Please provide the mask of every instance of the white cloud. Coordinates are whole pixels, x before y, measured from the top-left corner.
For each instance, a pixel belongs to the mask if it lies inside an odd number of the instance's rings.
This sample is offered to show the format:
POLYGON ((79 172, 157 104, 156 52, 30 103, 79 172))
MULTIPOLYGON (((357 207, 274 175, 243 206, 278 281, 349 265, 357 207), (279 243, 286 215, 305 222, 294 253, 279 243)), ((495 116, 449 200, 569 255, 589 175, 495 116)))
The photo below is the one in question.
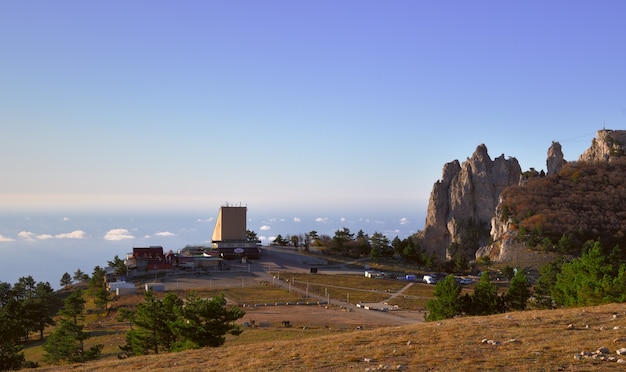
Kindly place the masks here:
POLYGON ((301 222, 301 218, 299 217, 294 217, 293 220, 295 222, 301 222))
POLYGON ((315 222, 321 223, 325 223, 328 222, 328 218, 324 217, 319 217, 315 219, 315 222))
POLYGON ((401 225, 405 225, 409 223, 410 221, 406 218, 404 217, 400 219, 399 222, 401 225))
POLYGON ((112 229, 107 232, 104 237, 105 240, 116 241, 131 239, 132 239, 136 238, 126 229, 120 228, 116 229, 112 229))
POLYGON ((150 239, 151 237, 151 235, 146 235, 145 234, 144 239, 150 239))
POLYGON ((18 235, 19 237, 25 240, 34 240, 34 238, 36 234, 32 232, 24 231, 22 231, 18 233, 18 235))
POLYGON ((202 218, 197 219, 197 222, 200 223, 207 223, 213 221, 213 217, 210 217, 206 219, 200 219, 202 218))
POLYGON ((5 237, 0 234, 0 242, 10 242, 15 241, 14 239, 7 237, 5 237))
POLYGON ((63 233, 55 235, 45 233, 41 234, 37 234, 29 231, 22 231, 18 233, 18 236, 23 239, 28 241, 41 240, 48 240, 56 238, 59 239, 82 239, 87 236, 86 232, 80 230, 76 230, 68 233, 63 233))
POLYGON ((38 234, 28 231, 22 231, 18 233, 19 237, 27 241, 42 240, 54 239, 54 236, 50 234, 38 234))
POLYGON ((259 228, 262 231, 266 231, 271 230, 271 226, 267 225, 264 225, 259 228))
POLYGON ((346 218, 345 217, 341 217, 340 220, 342 222, 346 222, 346 218))
POLYGON ((86 238, 87 234, 87 233, 81 230, 76 230, 69 233, 64 233, 55 235, 56 238, 61 239, 82 239, 86 238))
POLYGON ((64 216, 63 221, 69 221, 69 217, 65 217, 64 216))
POLYGON ((165 237, 172 237, 177 235, 171 232, 165 231, 163 232, 159 232, 155 233, 156 236, 165 237))

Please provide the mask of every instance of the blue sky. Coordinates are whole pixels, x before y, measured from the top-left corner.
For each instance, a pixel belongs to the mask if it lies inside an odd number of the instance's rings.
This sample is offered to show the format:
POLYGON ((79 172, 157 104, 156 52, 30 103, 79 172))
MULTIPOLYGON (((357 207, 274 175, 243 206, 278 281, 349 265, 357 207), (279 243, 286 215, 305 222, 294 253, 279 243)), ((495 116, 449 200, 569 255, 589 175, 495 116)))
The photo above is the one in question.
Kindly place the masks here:
POLYGON ((212 216, 224 202, 245 204, 251 210, 288 210, 294 213, 360 211, 376 217, 395 210, 424 212, 431 189, 446 162, 468 158, 479 144, 484 143, 493 159, 501 154, 517 157, 523 168, 545 169, 546 151, 554 139, 561 142, 567 160, 575 160, 590 144, 598 128, 622 129, 626 113, 625 3, 621 1, 536 1, 512 2, 490 1, 182 1, 93 2, 75 1, 36 2, 10 1, 0 2, 0 124, 3 130, 0 139, 0 203, 5 211, 37 213, 47 211, 199 211, 212 216))

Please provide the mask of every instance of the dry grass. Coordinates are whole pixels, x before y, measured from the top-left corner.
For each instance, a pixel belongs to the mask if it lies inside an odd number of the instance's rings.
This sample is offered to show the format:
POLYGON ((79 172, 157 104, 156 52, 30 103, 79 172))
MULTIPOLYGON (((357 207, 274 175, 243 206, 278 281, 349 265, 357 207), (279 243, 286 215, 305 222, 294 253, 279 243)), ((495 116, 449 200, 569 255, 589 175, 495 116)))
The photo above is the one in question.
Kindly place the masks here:
POLYGON ((306 299, 301 295, 294 292, 289 292, 277 287, 273 287, 269 285, 260 285, 258 286, 254 286, 238 288, 232 288, 218 289, 210 291, 204 290, 197 290, 197 293, 202 297, 212 297, 219 293, 223 293, 230 303, 239 305, 283 302, 292 302, 305 301, 306 299))
POLYGON ((196 350, 153 356, 136 357, 124 360, 109 360, 71 366, 41 368, 37 371, 107 371, 117 369, 129 370, 216 371, 230 370, 251 371, 266 371, 355 370, 398 369, 415 371, 436 370, 474 371, 552 371, 556 370, 589 371, 614 370, 621 366, 613 362, 590 359, 575 360, 574 355, 583 351, 594 351, 600 347, 607 346, 616 357, 615 350, 626 346, 626 342, 613 342, 620 337, 626 337, 626 309, 624 305, 613 304, 596 307, 560 310, 528 311, 482 317, 459 318, 438 323, 420 323, 407 326, 322 335, 303 337, 305 330, 266 330, 277 334, 290 331, 301 336, 293 339, 293 333, 286 341, 279 336, 267 341, 259 340, 233 346, 230 342, 221 348, 196 350), (483 339, 496 340, 498 345, 482 343, 483 339))
POLYGON ((339 274, 333 275, 300 274, 294 273, 284 273, 282 276, 296 287, 304 290, 308 289, 308 293, 324 297, 328 296, 333 299, 340 299, 354 303, 362 302, 365 303, 386 301, 393 293, 400 291, 408 282, 382 278, 378 279, 365 278, 364 276, 346 275, 339 274))

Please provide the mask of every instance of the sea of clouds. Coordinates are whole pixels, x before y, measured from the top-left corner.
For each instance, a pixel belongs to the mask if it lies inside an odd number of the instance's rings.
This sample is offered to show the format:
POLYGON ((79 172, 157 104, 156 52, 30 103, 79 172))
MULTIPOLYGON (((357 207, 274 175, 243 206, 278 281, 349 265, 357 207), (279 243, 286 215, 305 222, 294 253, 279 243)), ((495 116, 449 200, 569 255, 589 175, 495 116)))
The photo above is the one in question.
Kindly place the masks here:
MULTIPOLYGON (((217 214, 126 213, 117 215, 105 214, 82 214, 62 215, 48 213, 37 215, 0 215, 0 250, 3 258, 0 262, 0 281, 14 284, 19 277, 31 275, 36 281, 49 282, 54 288, 58 288, 61 276, 66 272, 72 274, 78 269, 90 274, 95 266, 103 267, 117 255, 123 259, 135 247, 158 245, 175 252, 187 245, 206 245, 210 244, 217 214)), ((392 239, 396 236, 404 239, 423 227, 424 216, 398 211, 390 211, 373 216, 318 214, 284 214, 248 210, 247 228, 256 232, 263 245, 269 245, 278 234, 282 236, 304 234, 314 230, 319 234, 333 236, 336 231, 345 227, 355 233, 361 230, 370 235, 377 231, 392 239)))

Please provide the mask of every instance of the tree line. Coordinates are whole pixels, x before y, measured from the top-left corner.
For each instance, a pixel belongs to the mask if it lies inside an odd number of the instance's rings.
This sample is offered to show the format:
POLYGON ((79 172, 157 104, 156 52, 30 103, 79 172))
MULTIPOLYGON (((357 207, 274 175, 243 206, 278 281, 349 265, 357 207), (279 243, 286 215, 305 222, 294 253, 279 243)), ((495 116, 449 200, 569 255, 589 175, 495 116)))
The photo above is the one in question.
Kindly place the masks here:
POLYGON ((531 284, 522 270, 518 270, 511 280, 508 292, 499 295, 497 287, 492 283, 488 272, 483 273, 472 294, 461 295, 461 288, 452 275, 436 284, 434 294, 435 298, 427 303, 429 313, 426 320, 438 320, 468 315, 487 315, 525 309, 530 305, 539 308, 547 309, 598 305, 606 303, 626 303, 626 252, 618 246, 608 249, 598 240, 589 240, 581 246, 582 256, 567 260, 561 257, 541 267, 537 281, 531 284))
MULTIPOLYGON (((39 367, 37 363, 25 360, 23 345, 33 342, 33 334, 37 334, 39 340, 43 341, 44 361, 52 364, 73 363, 98 359, 104 346, 99 344, 87 348, 84 342, 92 336, 85 328, 86 306, 88 300, 93 303, 97 317, 108 315, 113 297, 106 287, 106 270, 97 265, 90 276, 78 268, 72 276, 67 272, 62 275, 60 283, 64 290, 54 291, 48 282, 36 282, 32 276, 22 277, 14 284, 0 282, 0 371, 39 367), (53 327, 49 335, 44 339, 44 331, 49 327, 53 327), (73 288, 76 283, 82 283, 81 288, 73 288)), ((243 329, 233 322, 245 314, 240 308, 226 306, 226 301, 222 293, 211 299, 202 299, 192 292, 184 300, 169 292, 162 300, 150 291, 146 291, 143 303, 138 304, 136 309, 120 309, 118 321, 127 322, 130 326, 125 345, 120 345, 122 355, 126 356, 179 350, 209 346, 216 347, 224 343, 226 334, 239 335, 243 329)), ((119 275, 125 272, 123 261, 117 256, 107 264, 119 275)))
POLYGON ((582 256, 570 260, 558 259, 542 267, 540 271, 540 276, 535 286, 534 296, 539 306, 546 308, 561 307, 592 306, 607 303, 619 303, 626 302, 626 252, 619 245, 609 249, 598 240, 591 240, 582 245, 582 256))
POLYGON ((244 330, 234 322, 245 314, 243 310, 235 306, 227 307, 223 294, 219 294, 210 299, 200 298, 196 292, 190 292, 184 300, 170 292, 160 299, 150 290, 145 293, 143 303, 138 304, 136 310, 121 309, 117 321, 129 323, 130 329, 126 336, 126 344, 120 347, 124 356, 151 354, 158 354, 164 352, 179 351, 192 348, 211 347, 217 347, 223 345, 227 334, 238 335, 244 330))
POLYGON ((473 294, 466 293, 461 296, 461 288, 453 275, 449 275, 443 280, 436 284, 434 293, 435 299, 428 301, 427 306, 429 312, 426 317, 427 321, 441 320, 460 316, 489 315, 508 311, 525 310, 530 296, 529 282, 523 270, 518 270, 512 278, 508 291, 502 294, 498 294, 498 288, 491 280, 489 272, 483 272, 479 282, 475 285, 473 294))
POLYGON ((48 282, 36 282, 32 276, 20 277, 15 284, 0 282, 0 370, 7 370, 20 369, 26 367, 37 367, 36 363, 26 361, 22 349, 22 345, 31 341, 31 333, 39 333, 39 339, 43 339, 45 327, 56 324, 53 317, 58 309, 60 300, 48 282))
MULTIPOLYGON (((413 263, 430 268, 434 268, 436 263, 436 257, 427 253, 419 244, 417 240, 412 237, 401 239, 397 236, 390 240, 387 236, 377 231, 370 235, 361 230, 356 233, 351 232, 349 228, 344 227, 336 231, 333 236, 321 234, 314 230, 303 234, 281 236, 280 234, 273 240, 273 244, 284 247, 289 246, 309 252, 313 247, 328 254, 334 254, 351 258, 357 258, 368 257, 374 260, 391 257, 395 255, 413 263)), ((255 233, 249 231, 249 236, 257 237, 255 233)))

